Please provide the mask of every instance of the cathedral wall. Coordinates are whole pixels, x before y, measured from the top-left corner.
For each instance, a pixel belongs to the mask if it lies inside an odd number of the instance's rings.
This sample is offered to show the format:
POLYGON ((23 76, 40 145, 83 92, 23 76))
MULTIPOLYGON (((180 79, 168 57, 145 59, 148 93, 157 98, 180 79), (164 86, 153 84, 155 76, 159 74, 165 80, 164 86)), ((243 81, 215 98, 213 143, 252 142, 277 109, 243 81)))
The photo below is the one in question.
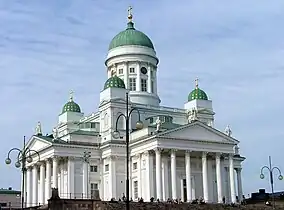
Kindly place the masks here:
POLYGON ((74 165, 74 172, 75 170, 74 179, 75 184, 74 182, 74 187, 75 193, 74 191, 75 196, 79 198, 79 196, 80 198, 83 191, 83 166, 82 161, 78 160, 75 160, 74 165))

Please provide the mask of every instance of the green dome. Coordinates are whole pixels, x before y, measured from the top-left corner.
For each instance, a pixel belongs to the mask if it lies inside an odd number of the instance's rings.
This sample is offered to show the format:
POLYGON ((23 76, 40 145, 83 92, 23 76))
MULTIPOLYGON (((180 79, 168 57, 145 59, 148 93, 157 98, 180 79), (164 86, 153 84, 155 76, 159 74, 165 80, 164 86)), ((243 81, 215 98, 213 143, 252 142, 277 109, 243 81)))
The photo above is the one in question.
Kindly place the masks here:
POLYGON ((70 93, 70 97, 69 102, 67 102, 64 106, 62 110, 62 113, 69 112, 76 112, 81 113, 81 110, 79 105, 78 104, 74 102, 72 93, 70 93))
POLYGON ((104 90, 108 88, 113 88, 111 87, 117 88, 121 88, 125 89, 125 84, 123 80, 115 75, 115 76, 110 77, 105 83, 104 88, 104 90))
POLYGON ((197 87, 198 88, 196 88, 192 91, 191 92, 188 96, 188 101, 195 100, 195 99, 202 100, 208 100, 207 94, 202 90, 201 89, 197 87))
POLYGON ((111 42, 109 46, 109 50, 121 46, 131 45, 135 45, 142 46, 150 48, 154 50, 154 47, 152 42, 149 37, 142 32, 139 31, 134 28, 134 23, 130 21, 127 25, 127 29, 121 32, 114 37, 111 42))

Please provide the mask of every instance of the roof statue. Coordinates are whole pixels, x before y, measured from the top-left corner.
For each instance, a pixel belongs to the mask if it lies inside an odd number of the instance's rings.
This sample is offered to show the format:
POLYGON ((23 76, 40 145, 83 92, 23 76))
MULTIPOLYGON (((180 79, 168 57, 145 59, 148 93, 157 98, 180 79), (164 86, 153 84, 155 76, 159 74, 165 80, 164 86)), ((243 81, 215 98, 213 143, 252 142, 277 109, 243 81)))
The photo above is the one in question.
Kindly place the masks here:
POLYGON ((228 127, 226 127, 224 132, 226 132, 224 133, 230 137, 232 136, 232 131, 229 125, 226 126, 228 127))
POLYGON ((53 131, 53 136, 54 140, 58 139, 58 128, 56 127, 54 127, 52 131, 53 131))
POLYGON ((198 119, 197 116, 197 114, 198 112, 196 108, 192 108, 188 113, 188 123, 190 123, 198 119))
POLYGON ((42 135, 42 130, 40 121, 39 120, 35 129, 35 134, 38 135, 42 135))
POLYGON ((239 146, 237 144, 234 148, 235 152, 235 155, 239 155, 239 146))
POLYGON ((159 132, 160 128, 162 123, 159 116, 158 116, 156 120, 156 132, 159 132))

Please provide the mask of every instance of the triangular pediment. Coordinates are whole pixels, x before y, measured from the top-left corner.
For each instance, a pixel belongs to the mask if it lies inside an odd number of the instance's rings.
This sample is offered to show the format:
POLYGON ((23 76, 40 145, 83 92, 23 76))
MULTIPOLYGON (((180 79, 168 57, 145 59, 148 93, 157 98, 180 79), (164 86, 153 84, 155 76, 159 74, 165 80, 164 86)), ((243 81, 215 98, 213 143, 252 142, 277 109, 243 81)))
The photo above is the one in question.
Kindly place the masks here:
POLYGON ((49 141, 40 137, 41 136, 32 136, 32 137, 28 143, 27 146, 30 150, 40 151, 41 150, 52 145, 52 142, 49 141))
POLYGON ((164 132, 159 135, 160 136, 171 138, 182 139, 186 140, 186 139, 190 140, 214 142, 226 143, 233 144, 237 144, 238 142, 237 140, 231 137, 230 137, 223 133, 198 121, 185 125, 181 126, 177 128, 169 130, 164 132))

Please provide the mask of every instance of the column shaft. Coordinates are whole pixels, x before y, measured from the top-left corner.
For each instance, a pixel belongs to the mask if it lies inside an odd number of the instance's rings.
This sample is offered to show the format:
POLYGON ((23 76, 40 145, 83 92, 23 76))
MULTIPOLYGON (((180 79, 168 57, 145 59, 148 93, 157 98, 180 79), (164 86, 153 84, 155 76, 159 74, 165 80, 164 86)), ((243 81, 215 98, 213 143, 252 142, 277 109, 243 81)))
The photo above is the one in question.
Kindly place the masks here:
POLYGON ((157 194, 156 199, 157 199, 161 200, 162 198, 162 187, 161 183, 162 179, 161 174, 161 151, 158 147, 158 149, 156 149, 156 182, 157 194))
POLYGON ((186 177, 186 181, 187 197, 187 202, 191 202, 192 200, 192 194, 191 177, 191 163, 190 152, 188 151, 186 151, 185 156, 185 161, 186 177))
POLYGON ((169 180, 168 171, 169 173, 168 164, 168 156, 164 156, 162 159, 162 184, 163 198, 164 202, 165 200, 166 202, 169 197, 169 180))
POLYGON ((44 204, 45 200, 45 196, 44 198, 45 192, 45 166, 44 164, 46 163, 42 162, 40 166, 40 186, 39 190, 40 194, 39 202, 41 205, 44 204))
POLYGON ((124 65, 124 78, 125 88, 128 89, 129 89, 129 72, 128 65, 127 61, 124 65))
POLYGON ((45 203, 49 202, 48 201, 49 198, 50 200, 51 196, 51 164, 50 160, 47 160, 46 165, 46 181, 45 196, 45 203))
POLYGON ((146 180, 145 195, 144 193, 145 200, 149 202, 151 197, 154 197, 154 193, 153 178, 153 155, 149 152, 151 151, 147 151, 145 154, 146 174, 146 180))
POLYGON ((223 196, 222 191, 222 184, 221 171, 221 167, 220 154, 216 154, 216 173, 217 185, 217 189, 218 203, 222 203, 223 202, 222 200, 223 196))
POLYGON ((53 161, 53 166, 52 171, 53 169, 52 173, 53 179, 53 188, 57 188, 58 190, 58 162, 57 158, 54 158, 53 161))
POLYGON ((232 203, 236 203, 236 198, 235 187, 234 172, 234 168, 233 157, 231 154, 229 157, 229 173, 230 181, 231 197, 231 201, 232 203))
POLYGON ((30 206, 34 206, 38 205, 38 170, 36 165, 35 165, 32 170, 33 176, 33 181, 32 188, 33 190, 32 195, 32 205, 30 206))
POLYGON ((147 80, 148 85, 148 88, 147 89, 148 93, 153 93, 152 81, 151 74, 151 67, 149 63, 148 66, 148 74, 147 72, 148 76, 148 82, 147 80))
POLYGON ((67 198, 73 199, 74 197, 74 172, 75 174, 74 167, 74 162, 72 158, 70 156, 68 159, 68 167, 67 171, 68 179, 68 196, 67 198))
POLYGON ((177 151, 173 150, 171 152, 171 173, 172 189, 172 199, 177 199, 177 185, 176 170, 176 152, 177 151))
POLYGON ((30 168, 27 168, 26 174, 27 172, 27 178, 26 176, 27 180, 26 184, 27 188, 26 186, 27 196, 27 207, 30 207, 32 203, 32 172, 30 168))
POLYGON ((136 91, 141 91, 141 74, 140 69, 141 67, 139 62, 138 61, 136 70, 137 78, 136 85, 137 83, 136 91))
POLYGON ((237 172, 237 177, 238 191, 238 196, 240 203, 243 199, 243 195, 242 186, 241 169, 242 168, 239 168, 235 171, 237 172))
POLYGON ((207 202, 208 202, 209 198, 208 187, 208 179, 207 162, 207 154, 205 151, 202 155, 202 171, 203 187, 203 193, 204 201, 207 202))
POLYGON ((88 198, 88 164, 87 162, 83 162, 83 193, 82 191, 83 195, 83 198, 88 198))
POLYGON ((142 184, 141 180, 142 182, 141 175, 142 168, 141 163, 141 155, 139 152, 137 162, 138 166, 138 170, 137 174, 138 173, 137 177, 138 181, 138 197, 141 198, 142 196, 142 184))

